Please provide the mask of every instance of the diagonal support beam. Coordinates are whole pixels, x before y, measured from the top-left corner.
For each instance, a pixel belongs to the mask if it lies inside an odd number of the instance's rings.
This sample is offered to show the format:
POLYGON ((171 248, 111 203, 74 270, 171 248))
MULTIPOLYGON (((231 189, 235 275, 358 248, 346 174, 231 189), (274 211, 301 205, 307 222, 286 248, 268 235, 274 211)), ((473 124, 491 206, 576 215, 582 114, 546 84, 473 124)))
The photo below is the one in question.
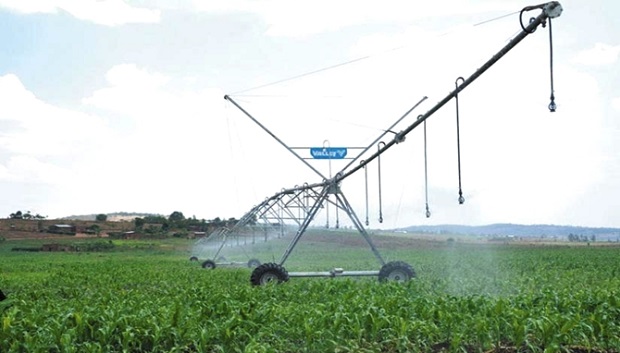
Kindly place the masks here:
POLYGON ((230 101, 234 105, 249 118, 266 132, 279 143, 296 157, 303 163, 312 170, 323 179, 327 179, 326 177, 299 155, 291 148, 287 145, 268 129, 250 114, 229 96, 225 94, 224 99, 230 101))

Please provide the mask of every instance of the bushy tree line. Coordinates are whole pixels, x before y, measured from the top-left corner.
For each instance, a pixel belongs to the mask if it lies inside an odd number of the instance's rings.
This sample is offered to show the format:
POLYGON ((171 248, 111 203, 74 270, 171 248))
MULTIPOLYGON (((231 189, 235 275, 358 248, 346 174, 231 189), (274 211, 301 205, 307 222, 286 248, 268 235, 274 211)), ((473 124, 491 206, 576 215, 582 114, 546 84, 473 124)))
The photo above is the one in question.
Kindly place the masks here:
POLYGON ((21 212, 23 211, 19 210, 14 213, 11 213, 9 216, 10 219, 24 219, 26 220, 35 219, 39 220, 47 218, 46 216, 43 216, 37 213, 38 214, 33 215, 32 216, 31 211, 21 212))
POLYGON ((594 235, 592 235, 589 237, 585 235, 579 235, 571 233, 568 236, 568 240, 571 242, 590 242, 588 241, 595 242, 596 240, 596 236, 594 235))
POLYGON ((190 217, 186 217, 181 211, 174 211, 167 217, 160 215, 151 215, 143 217, 136 217, 134 221, 136 230, 139 231, 143 231, 146 233, 152 233, 158 230, 166 232, 171 230, 190 231, 201 231, 205 232, 215 228, 231 226, 238 221, 234 218, 230 218, 227 220, 222 220, 221 218, 217 217, 211 220, 198 219, 194 216, 190 217))
MULTIPOLYGON (((156 236, 165 236, 168 232, 172 231, 176 234, 180 234, 185 235, 189 232, 209 232, 215 229, 223 227, 230 227, 236 223, 237 219, 233 218, 223 219, 219 217, 209 220, 196 218, 195 216, 187 217, 180 211, 174 211, 169 216, 159 215, 149 215, 142 217, 136 217, 134 220, 135 230, 139 232, 156 236)), ((19 210, 14 213, 10 213, 9 219, 39 220, 46 219, 46 216, 42 216, 38 213, 34 215, 29 211, 23 212, 19 210)), ((89 233, 98 234, 102 231, 102 226, 96 225, 91 225, 85 230, 89 233)), ((104 213, 96 215, 95 220, 98 222, 106 222, 108 217, 104 213)))

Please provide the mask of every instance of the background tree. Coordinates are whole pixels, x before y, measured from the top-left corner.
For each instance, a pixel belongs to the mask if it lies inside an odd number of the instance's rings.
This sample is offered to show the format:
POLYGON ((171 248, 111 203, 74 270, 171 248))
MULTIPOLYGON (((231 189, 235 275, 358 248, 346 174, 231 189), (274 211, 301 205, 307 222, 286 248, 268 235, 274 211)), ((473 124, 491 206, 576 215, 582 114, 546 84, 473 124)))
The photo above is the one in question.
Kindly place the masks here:
POLYGON ((220 217, 217 217, 213 219, 209 222, 212 224, 216 227, 220 227, 224 225, 224 223, 221 219, 220 217))
POLYGON ((102 222, 107 221, 107 215, 105 214, 97 214, 95 220, 96 218, 96 221, 102 222))
POLYGON ((18 210, 17 212, 13 213, 10 214, 10 219, 23 219, 23 216, 22 211, 18 210))
POLYGON ((101 227, 99 225, 95 224, 88 226, 87 229, 88 231, 99 236, 101 232, 101 227))
POLYGON ((144 220, 146 224, 163 224, 165 221, 166 223, 166 218, 164 216, 158 215, 150 215, 144 217, 144 220))
POLYGON ((186 228, 187 222, 186 218, 185 217, 182 212, 176 211, 175 211, 169 216, 168 221, 170 228, 175 228, 177 229, 186 228))
POLYGON ((168 217, 169 221, 176 223, 180 222, 186 219, 182 212, 176 211, 175 211, 168 217))
POLYGON ((134 219, 135 229, 142 229, 145 223, 145 219, 143 218, 137 217, 134 219))

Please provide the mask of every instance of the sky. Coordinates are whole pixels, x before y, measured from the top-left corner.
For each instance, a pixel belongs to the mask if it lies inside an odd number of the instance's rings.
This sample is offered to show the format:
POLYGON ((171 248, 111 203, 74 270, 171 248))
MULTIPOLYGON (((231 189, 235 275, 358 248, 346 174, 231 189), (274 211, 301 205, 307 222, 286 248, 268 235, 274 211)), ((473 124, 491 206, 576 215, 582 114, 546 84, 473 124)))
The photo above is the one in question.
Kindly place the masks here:
MULTIPOLYGON (((322 179, 226 99, 226 94, 301 157, 310 157, 308 147, 348 147, 348 156, 356 156, 364 146, 375 152, 374 141, 421 99, 428 97, 392 129, 393 133, 405 129, 454 89, 457 77, 468 77, 520 32, 519 11, 531 1, 458 0, 415 2, 403 0, 370 1, 200 0, 0 0, 0 218, 20 210, 55 218, 73 215, 124 212, 170 214, 175 211, 202 219, 239 218, 253 206, 282 189, 322 179)), ((427 120, 427 184, 425 182, 423 125, 408 134, 406 141, 389 149, 382 157, 342 182, 341 188, 360 219, 370 218, 370 228, 391 228, 430 224, 484 225, 494 223, 548 224, 620 228, 620 23, 614 18, 620 7, 616 0, 565 0, 561 16, 552 20, 554 94, 557 112, 547 110, 551 87, 549 26, 536 30, 459 95, 459 140, 457 147, 456 107, 454 99, 427 120), (458 147, 465 204, 458 205, 458 147), (426 190, 432 217, 425 218, 426 190), (385 222, 377 222, 380 210, 385 222)), ((349 160, 305 160, 324 175, 335 175, 349 160)), ((351 223, 332 209, 317 216, 317 223, 338 218, 343 226, 351 223)), ((541 13, 535 10, 524 13, 524 22, 541 13)), ((388 142, 395 136, 389 132, 381 140, 388 142)))

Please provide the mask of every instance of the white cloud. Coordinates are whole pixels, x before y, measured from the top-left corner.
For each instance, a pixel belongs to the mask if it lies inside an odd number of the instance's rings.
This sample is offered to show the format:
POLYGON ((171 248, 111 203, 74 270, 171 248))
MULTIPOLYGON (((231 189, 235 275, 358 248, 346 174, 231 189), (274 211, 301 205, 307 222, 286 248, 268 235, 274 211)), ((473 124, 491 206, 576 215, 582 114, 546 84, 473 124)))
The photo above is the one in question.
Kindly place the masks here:
POLYGON ((144 69, 137 68, 135 64, 121 64, 115 66, 108 71, 106 76, 109 86, 96 91, 89 97, 83 99, 84 104, 94 106, 98 108, 121 113, 129 115, 133 119, 142 119, 151 120, 162 113, 161 106, 168 100, 163 95, 161 90, 170 79, 160 73, 151 73, 144 69))
POLYGON ((106 74, 107 81, 113 86, 126 86, 137 89, 141 89, 158 88, 166 84, 169 80, 169 78, 162 74, 158 73, 151 73, 144 69, 140 69, 134 64, 119 64, 110 69, 106 74))
POLYGON ((596 66, 609 65, 613 64, 617 62, 620 55, 620 45, 615 46, 607 44, 601 43, 596 43, 594 47, 584 50, 580 52, 574 57, 573 62, 584 65, 591 66, 596 66))
POLYGON ((44 162, 32 156, 22 156, 11 156, 7 163, 7 166, 0 170, 0 180, 10 181, 24 183, 41 183, 53 185, 58 185, 63 184, 72 179, 72 173, 68 170, 52 163, 44 162))
POLYGON ((145 8, 134 7, 121 0, 22 0, 18 1, 8 0, 0 0, 0 7, 7 8, 19 12, 28 14, 35 13, 57 13, 60 11, 64 11, 81 20, 88 21, 98 24, 108 26, 116 26, 129 23, 155 23, 160 21, 161 14, 159 10, 153 10, 145 8))
POLYGON ((109 209, 131 209, 168 214, 181 206, 184 212, 193 212, 200 215, 224 214, 229 206, 204 200, 223 200, 228 198, 229 177, 226 172, 218 172, 228 153, 228 147, 224 148, 227 138, 225 123, 223 94, 214 88, 196 91, 177 86, 165 75, 147 70, 132 64, 121 64, 110 69, 107 74, 108 85, 93 92, 90 96, 83 99, 83 103, 101 110, 101 115, 112 112, 134 127, 118 135, 113 144, 96 155, 91 164, 84 167, 84 173, 74 188, 88 190, 95 179, 115 187, 111 189, 90 191, 91 195, 99 195, 103 203, 98 206, 109 209), (104 170, 96 168, 100 163, 111 167, 104 170), (153 202, 154 197, 164 202, 153 202), (122 197, 131 194, 130 198, 122 197))
MULTIPOLYGON (((133 64, 120 64, 111 68, 106 75, 109 86, 97 90, 89 97, 83 98, 83 103, 104 110, 122 114, 134 122, 143 124, 139 127, 151 130, 155 128, 161 128, 163 132, 183 128, 182 124, 191 121, 199 127, 204 127, 206 120, 202 118, 214 112, 220 112, 224 103, 221 93, 210 90, 198 92, 177 87, 172 84, 170 77, 156 72, 150 72, 133 64)), ((193 129, 183 134, 194 134, 200 131, 193 129)))
POLYGON ((179 209, 185 212, 210 217, 237 214, 230 208, 236 205, 223 205, 217 202, 206 203, 204 199, 221 200, 229 198, 229 174, 216 172, 229 154, 226 132, 223 94, 217 90, 211 89, 196 91, 175 87, 165 75, 143 69, 131 64, 114 66, 106 75, 109 85, 98 90, 84 100, 84 104, 98 109, 98 116, 108 116, 106 120, 76 111, 54 106, 40 100, 22 84, 18 77, 12 75, 0 76, 0 95, 5 98, 0 106, 0 124, 3 128, 0 140, 0 193, 14 201, 8 206, 42 210, 47 214, 58 216, 77 213, 108 212, 123 210, 135 210, 168 214, 179 209), (36 205, 34 199, 35 191, 28 186, 38 184, 36 205), (153 198, 165 201, 153 203, 153 198), (24 194, 23 189, 33 191, 24 194))
POLYGON ((92 95, 83 99, 83 103, 108 112, 119 114, 125 119, 132 122, 136 127, 131 136, 132 144, 137 145, 140 150, 158 151, 163 153, 167 149, 174 153, 164 141, 168 140, 170 144, 180 147, 193 144, 195 140, 199 140, 211 125, 214 117, 221 116, 224 103, 221 92, 214 90, 193 91, 182 87, 175 87, 170 81, 169 77, 157 72, 150 72, 133 64, 120 64, 110 69, 106 75, 109 85, 94 91, 92 95))
POLYGON ((26 89, 17 76, 11 74, 0 77, 0 95, 6 98, 0 108, 0 122, 7 126, 0 135, 0 156, 5 156, 6 162, 0 168, 0 179, 18 183, 62 184, 71 182, 70 165, 78 162, 102 144, 106 143, 109 133, 104 121, 99 118, 48 104, 36 98, 34 94, 26 89))
POLYGON ((57 10, 57 6, 54 1, 46 0, 24 0, 20 1, 6 0, 0 0, 0 7, 6 8, 22 13, 30 14, 33 13, 55 13, 57 10))
POLYGON ((617 97, 612 99, 612 106, 616 111, 620 112, 620 97, 617 97))
POLYGON ((0 96, 4 97, 4 102, 0 107, 0 121, 6 121, 18 127, 0 134, 0 146, 15 154, 34 156, 55 156, 75 153, 79 149, 84 149, 91 145, 99 143, 106 133, 106 127, 104 121, 97 117, 57 107, 46 103, 36 98, 34 94, 26 89, 17 76, 10 74, 0 77, 0 96))
POLYGON ((435 16, 444 16, 482 13, 491 12, 505 12, 519 7, 510 2, 491 1, 474 4, 462 1, 425 2, 421 5, 405 0, 388 0, 379 2, 367 0, 346 0, 342 1, 318 0, 310 2, 296 2, 284 0, 268 0, 260 1, 246 0, 224 1, 206 1, 194 0, 195 9, 208 12, 247 12, 256 14, 262 17, 268 27, 266 35, 289 37, 300 37, 328 31, 335 31, 346 27, 363 24, 382 23, 397 24, 410 23, 417 19, 435 16))

